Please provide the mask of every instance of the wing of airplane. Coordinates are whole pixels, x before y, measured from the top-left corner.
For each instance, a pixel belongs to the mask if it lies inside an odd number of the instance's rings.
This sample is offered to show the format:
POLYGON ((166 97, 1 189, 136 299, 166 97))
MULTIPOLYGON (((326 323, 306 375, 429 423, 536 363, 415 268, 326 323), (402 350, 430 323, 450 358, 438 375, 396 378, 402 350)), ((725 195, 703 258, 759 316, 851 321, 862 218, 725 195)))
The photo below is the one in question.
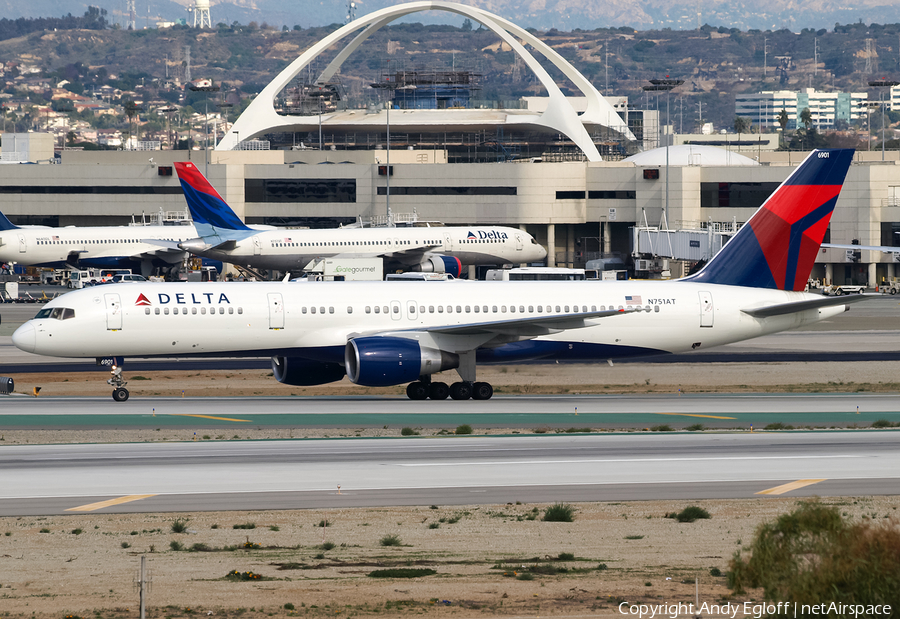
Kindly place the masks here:
POLYGON ((789 314, 814 309, 839 305, 845 305, 865 300, 874 297, 881 297, 881 295, 870 295, 861 295, 830 297, 824 297, 816 299, 811 299, 746 309, 741 309, 742 313, 758 318, 769 318, 767 317, 789 314))

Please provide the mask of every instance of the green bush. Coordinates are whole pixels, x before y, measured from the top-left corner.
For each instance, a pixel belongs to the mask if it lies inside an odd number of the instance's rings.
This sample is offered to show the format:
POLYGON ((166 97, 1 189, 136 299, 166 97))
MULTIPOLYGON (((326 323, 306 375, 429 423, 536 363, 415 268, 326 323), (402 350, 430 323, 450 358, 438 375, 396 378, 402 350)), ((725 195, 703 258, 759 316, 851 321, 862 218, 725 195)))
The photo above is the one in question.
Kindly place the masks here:
POLYGON ((517 580, 528 581, 534 580, 534 576, 532 573, 528 572, 521 572, 523 573, 518 573, 516 574, 516 578, 517 580))
POLYGON ((651 427, 650 430, 654 432, 671 432, 675 430, 671 426, 667 424, 662 424, 664 425, 659 425, 651 427))
POLYGON ((369 573, 367 577, 380 578, 415 578, 437 574, 435 570, 428 568, 391 568, 389 569, 375 570, 369 573))
POLYGON ((286 610, 295 610, 295 605, 292 603, 287 603, 282 607, 286 610))
POLYGON ((455 431, 455 435, 468 435, 473 433, 472 427, 468 424, 464 424, 457 427, 455 431))
POLYGON ((174 540, 172 540, 169 545, 171 550, 176 551, 181 551, 185 548, 181 542, 174 540))
POLYGON ((560 503, 556 503, 546 509, 542 520, 548 522, 573 522, 575 517, 575 508, 568 504, 560 503))
POLYGON ((440 527, 440 523, 436 522, 433 522, 429 524, 428 528, 431 529, 437 529, 440 527))
POLYGON ((397 546, 401 546, 402 544, 401 538, 398 535, 392 534, 383 536, 379 541, 380 545, 388 547, 397 546))
POLYGON ((126 549, 131 547, 131 544, 128 542, 123 542, 125 541, 121 542, 121 548, 126 549))
POLYGON ((574 561, 575 557, 574 553, 559 553, 557 560, 562 561, 574 561))
POLYGON ((599 563, 596 569, 599 571, 603 571, 608 569, 608 567, 606 563, 599 563))
POLYGON ((766 430, 792 430, 795 428, 791 425, 787 425, 783 423, 778 422, 768 424, 763 428, 766 430))
POLYGON ((256 528, 256 524, 251 522, 240 524, 234 524, 232 529, 239 530, 237 529, 244 530, 252 530, 256 528))
POLYGON ((324 542, 321 546, 322 549, 326 551, 332 550, 335 546, 336 545, 332 542, 324 542))
POLYGON ((79 535, 83 533, 83 530, 80 528, 75 528, 77 529, 74 529, 70 532, 74 535, 79 535))
POLYGON ((623 539, 630 540, 639 540, 644 538, 644 535, 628 535, 623 539))
POLYGON ((871 427, 876 428, 888 428, 895 427, 895 424, 888 420, 883 419, 879 419, 872 423, 871 427))
POLYGON ((187 527, 190 520, 186 518, 178 518, 172 522, 171 527, 171 533, 184 533, 187 531, 187 527))
POLYGON ((688 522, 693 522, 698 519, 710 519, 711 516, 707 510, 697 506, 688 506, 680 512, 667 513, 665 517, 671 518, 683 523, 688 522))
POLYGON ((195 543, 188 549, 192 552, 207 552, 211 550, 207 544, 203 543, 195 543))
POLYGON ((712 567, 709 572, 711 576, 715 577, 719 577, 723 575, 722 574, 721 570, 717 567, 712 567))
POLYGON ((703 424, 693 424, 686 427, 685 429, 692 432, 695 431, 701 431, 705 430, 703 424))
POLYGON ((731 562, 727 585, 737 593, 751 587, 763 587, 765 600, 794 602, 798 604, 818 604, 824 601, 856 605, 887 604, 896 609, 900 606, 900 530, 895 522, 864 520, 856 524, 841 516, 837 507, 823 505, 816 501, 803 502, 796 510, 759 527, 747 556, 736 552, 731 562))
POLYGON ((408 427, 404 427, 401 431, 401 435, 404 436, 411 436, 420 435, 420 433, 412 428, 408 427))
POLYGON ((40 533, 49 533, 51 532, 49 528, 42 528, 40 531, 40 533))

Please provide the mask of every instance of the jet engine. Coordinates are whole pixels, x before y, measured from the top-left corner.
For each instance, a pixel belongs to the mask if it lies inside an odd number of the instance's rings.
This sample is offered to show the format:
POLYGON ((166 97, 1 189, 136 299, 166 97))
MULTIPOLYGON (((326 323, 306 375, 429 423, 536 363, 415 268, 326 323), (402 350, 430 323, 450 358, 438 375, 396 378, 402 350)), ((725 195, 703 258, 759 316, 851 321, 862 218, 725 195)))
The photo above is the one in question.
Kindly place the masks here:
POLYGON ((307 386, 324 384, 341 380, 345 374, 344 366, 340 364, 310 360, 298 357, 285 357, 277 356, 272 358, 272 367, 274 376, 279 383, 298 386, 307 386))
POLYGON ((421 346, 418 341, 411 339, 378 336, 352 339, 348 342, 345 349, 345 366, 347 375, 353 383, 368 386, 387 386, 400 384, 417 380, 421 376, 459 367, 459 358, 456 354, 421 346))
POLYGON ((458 258, 439 255, 426 257, 421 263, 411 266, 410 270, 416 272, 446 273, 451 275, 458 278, 462 270, 461 262, 458 258))

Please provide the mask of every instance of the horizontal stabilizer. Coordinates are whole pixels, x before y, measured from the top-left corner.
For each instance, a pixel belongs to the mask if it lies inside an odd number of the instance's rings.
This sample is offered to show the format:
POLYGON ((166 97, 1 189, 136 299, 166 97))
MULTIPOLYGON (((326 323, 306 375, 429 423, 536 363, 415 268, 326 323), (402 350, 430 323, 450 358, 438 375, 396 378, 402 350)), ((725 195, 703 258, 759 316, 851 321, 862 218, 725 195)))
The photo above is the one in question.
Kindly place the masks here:
POLYGON ((821 247, 832 249, 843 249, 857 251, 877 251, 885 253, 900 253, 900 247, 886 246, 873 246, 863 245, 841 244, 822 243, 821 247))
POLYGON ((773 305, 757 308, 740 310, 744 313, 755 318, 764 318, 795 313, 820 308, 841 305, 846 305, 873 298, 881 298, 881 295, 869 294, 871 295, 859 295, 835 297, 825 297, 773 305))

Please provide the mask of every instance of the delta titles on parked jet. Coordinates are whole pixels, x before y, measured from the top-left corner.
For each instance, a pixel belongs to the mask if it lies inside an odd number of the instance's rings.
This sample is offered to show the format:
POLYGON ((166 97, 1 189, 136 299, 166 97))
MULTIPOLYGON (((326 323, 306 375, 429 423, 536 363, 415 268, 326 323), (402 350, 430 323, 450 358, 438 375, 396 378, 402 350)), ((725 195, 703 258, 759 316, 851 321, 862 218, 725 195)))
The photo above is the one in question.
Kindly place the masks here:
MULTIPOLYGON (((494 393, 490 384, 476 381, 476 362, 510 363, 536 359, 597 360, 705 349, 802 326, 835 316, 866 296, 826 297, 803 292, 853 156, 853 150, 814 150, 713 259, 698 274, 676 281, 548 282, 484 282, 480 281, 297 283, 287 282, 118 284, 69 293, 53 301, 13 333, 13 343, 23 351, 61 357, 136 357, 202 355, 229 356, 271 356, 275 379, 290 385, 315 385, 341 380, 345 375, 357 385, 384 386, 408 383, 407 394, 411 399, 488 399, 494 393), (461 380, 450 385, 432 380, 433 373, 456 368, 461 380)), ((112 376, 115 400, 128 398, 121 375, 112 376)))
POLYGON ((515 228, 492 226, 448 227, 390 227, 255 231, 245 225, 195 166, 188 162, 175 162, 175 167, 200 238, 179 242, 178 247, 197 255, 247 267, 292 272, 304 270, 311 261, 327 258, 385 258, 388 268, 459 275, 462 265, 496 265, 526 263, 544 260, 547 251, 528 233, 515 228))

